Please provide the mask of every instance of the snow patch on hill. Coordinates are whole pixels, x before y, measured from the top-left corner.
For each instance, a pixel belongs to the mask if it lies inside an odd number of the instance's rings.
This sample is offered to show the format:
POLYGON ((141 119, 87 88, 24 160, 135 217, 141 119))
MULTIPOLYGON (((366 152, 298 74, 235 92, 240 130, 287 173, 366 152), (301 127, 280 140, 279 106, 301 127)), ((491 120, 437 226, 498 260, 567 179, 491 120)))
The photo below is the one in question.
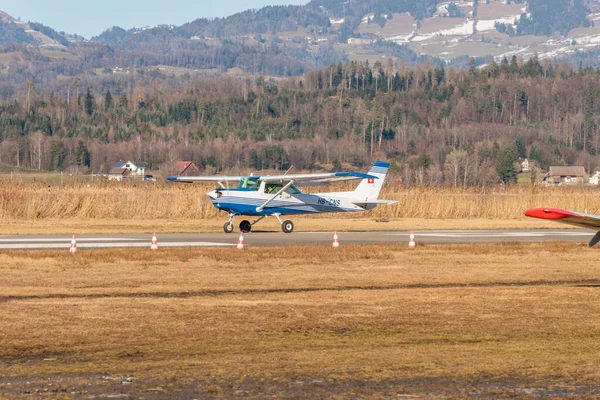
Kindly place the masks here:
POLYGON ((516 15, 514 16, 510 16, 492 20, 477 20, 477 31, 481 32, 484 31, 491 31, 496 29, 495 26, 497 23, 502 24, 508 24, 516 27, 515 20, 517 23, 520 18, 520 15, 516 15))
POLYGON ((410 33, 405 35, 400 35, 388 37, 386 37, 386 40, 392 41, 401 44, 410 42, 413 37, 415 36, 416 32, 414 31, 410 33))
POLYGON ((449 29, 440 30, 429 34, 421 35, 419 34, 413 38, 413 41, 419 42, 420 41, 425 41, 440 36, 468 36, 473 33, 474 21, 470 20, 466 21, 462 24, 449 29))

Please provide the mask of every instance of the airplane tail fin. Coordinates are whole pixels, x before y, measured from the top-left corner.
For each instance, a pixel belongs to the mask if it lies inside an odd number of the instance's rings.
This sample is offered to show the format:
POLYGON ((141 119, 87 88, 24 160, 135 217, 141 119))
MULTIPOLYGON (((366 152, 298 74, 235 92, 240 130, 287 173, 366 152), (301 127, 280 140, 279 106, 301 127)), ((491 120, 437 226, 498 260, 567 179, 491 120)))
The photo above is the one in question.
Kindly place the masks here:
POLYGON ((378 160, 367 174, 377 177, 379 179, 367 178, 363 179, 355 190, 354 192, 357 198, 366 202, 371 202, 377 200, 390 165, 388 162, 383 162, 378 160))

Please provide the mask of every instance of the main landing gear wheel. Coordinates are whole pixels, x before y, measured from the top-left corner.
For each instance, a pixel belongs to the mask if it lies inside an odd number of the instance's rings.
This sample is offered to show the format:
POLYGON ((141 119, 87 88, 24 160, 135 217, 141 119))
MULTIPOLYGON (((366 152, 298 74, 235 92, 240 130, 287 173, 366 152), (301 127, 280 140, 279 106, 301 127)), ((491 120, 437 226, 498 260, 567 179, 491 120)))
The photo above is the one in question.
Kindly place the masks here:
POLYGON ((232 233, 234 229, 234 227, 232 223, 230 222, 226 222, 223 227, 225 233, 232 233))
POLYGON ((246 233, 250 232, 252 228, 252 224, 247 220, 243 220, 239 225, 239 228, 241 232, 246 233))
POLYGON ((292 232, 294 228, 294 224, 289 220, 287 220, 282 223, 282 231, 285 233, 290 233, 292 232))

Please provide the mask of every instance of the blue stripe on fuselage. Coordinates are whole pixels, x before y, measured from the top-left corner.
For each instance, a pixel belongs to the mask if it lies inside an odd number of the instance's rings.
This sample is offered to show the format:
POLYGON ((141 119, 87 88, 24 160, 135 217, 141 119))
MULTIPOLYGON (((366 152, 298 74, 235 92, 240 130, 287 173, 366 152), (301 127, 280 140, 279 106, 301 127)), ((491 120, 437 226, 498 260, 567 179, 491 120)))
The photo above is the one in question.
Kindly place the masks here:
POLYGON ((212 200, 214 206, 219 209, 239 214, 255 216, 270 215, 277 213, 284 215, 289 214, 307 214, 329 212, 339 212, 360 211, 360 209, 350 209, 327 205, 310 204, 277 200, 272 202, 260 212, 256 212, 256 208, 263 204, 266 199, 235 197, 237 196, 224 196, 218 199, 212 200))

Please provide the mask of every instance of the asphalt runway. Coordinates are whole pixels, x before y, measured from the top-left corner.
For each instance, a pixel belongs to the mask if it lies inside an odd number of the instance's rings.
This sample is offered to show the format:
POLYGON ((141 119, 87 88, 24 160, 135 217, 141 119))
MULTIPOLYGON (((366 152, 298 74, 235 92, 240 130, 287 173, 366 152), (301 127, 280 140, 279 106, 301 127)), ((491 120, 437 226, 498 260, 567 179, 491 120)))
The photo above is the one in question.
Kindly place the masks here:
MULTIPOLYGON (((416 242, 427 244, 457 244, 511 242, 540 242, 563 241, 582 243, 589 243, 595 231, 574 229, 556 230, 437 230, 415 231, 416 242)), ((277 247, 295 245, 332 245, 333 232, 296 232, 289 234, 281 232, 251 232, 244 235, 244 244, 249 247, 277 247)), ((221 247, 236 246, 240 233, 157 233, 159 247, 221 247)), ((83 234, 76 237, 78 249, 144 247, 150 247, 152 234, 83 234)), ((69 249, 71 240, 71 235, 0 235, 0 249, 69 249)), ((369 232, 338 232, 340 244, 408 244, 410 231, 371 231, 369 232)))

